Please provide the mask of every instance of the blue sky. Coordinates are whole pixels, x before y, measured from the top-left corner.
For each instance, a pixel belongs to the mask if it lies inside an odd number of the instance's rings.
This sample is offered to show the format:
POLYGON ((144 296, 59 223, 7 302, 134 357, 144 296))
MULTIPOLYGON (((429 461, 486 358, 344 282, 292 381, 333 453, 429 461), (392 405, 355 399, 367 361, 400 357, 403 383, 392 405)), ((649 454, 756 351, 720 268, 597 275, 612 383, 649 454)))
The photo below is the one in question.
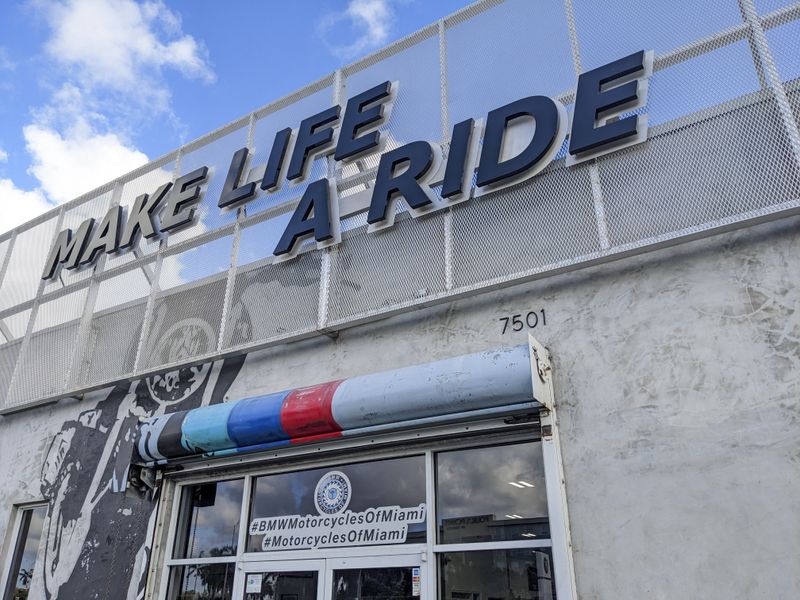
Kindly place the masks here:
POLYGON ((29 0, 0 2, 0 233, 103 183, 294 90, 350 62, 469 4, 468 0, 299 0, 288 2, 186 0, 29 0))

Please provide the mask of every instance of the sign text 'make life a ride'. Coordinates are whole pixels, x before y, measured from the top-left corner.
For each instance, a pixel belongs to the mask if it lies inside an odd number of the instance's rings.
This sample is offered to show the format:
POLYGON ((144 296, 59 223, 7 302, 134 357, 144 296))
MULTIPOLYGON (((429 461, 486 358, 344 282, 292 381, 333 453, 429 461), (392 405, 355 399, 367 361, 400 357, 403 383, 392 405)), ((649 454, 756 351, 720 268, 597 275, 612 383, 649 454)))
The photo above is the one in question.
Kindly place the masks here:
MULTIPOLYGON (((439 145, 428 141, 413 141, 382 153, 372 187, 367 216, 370 232, 394 225, 395 202, 402 197, 415 217, 512 185, 536 175, 551 162, 562 146, 570 125, 564 104, 546 96, 528 96, 490 111, 484 120, 468 119, 453 125, 446 161, 439 145), (431 188, 441 184, 441 201, 431 188)), ((377 128, 387 119, 399 86, 389 80, 350 98, 344 107, 334 106, 301 121, 299 127, 282 129, 275 136, 261 180, 241 182, 250 151, 245 147, 234 153, 218 203, 220 210, 229 210, 256 198, 259 189, 269 194, 279 190, 283 182, 299 183, 308 177, 309 165, 314 156, 333 154, 334 161, 350 162, 383 146, 386 140, 377 128)), ((57 235, 42 273, 43 280, 54 277, 60 264, 71 270, 93 264, 102 253, 116 253, 132 249, 140 237, 151 239, 195 223, 195 210, 202 197, 202 186, 209 178, 209 168, 204 166, 161 186, 152 193, 138 196, 126 215, 120 206, 112 207, 98 224, 90 217, 75 230, 65 229, 57 235)), ((647 116, 632 114, 620 119, 620 114, 646 105, 647 79, 652 72, 652 52, 640 51, 579 75, 566 162, 569 166, 646 140, 647 116)), ((313 237, 319 249, 341 242, 336 183, 324 177, 308 185, 273 253, 280 261, 294 256, 302 240, 313 237)))

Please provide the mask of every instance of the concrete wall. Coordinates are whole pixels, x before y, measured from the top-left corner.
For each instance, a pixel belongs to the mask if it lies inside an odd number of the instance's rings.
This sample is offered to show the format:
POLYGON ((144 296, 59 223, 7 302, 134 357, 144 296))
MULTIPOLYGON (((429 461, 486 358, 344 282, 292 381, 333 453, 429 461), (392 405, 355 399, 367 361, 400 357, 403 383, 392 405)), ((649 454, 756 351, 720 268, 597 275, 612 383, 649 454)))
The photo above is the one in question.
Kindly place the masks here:
MULTIPOLYGON (((273 391, 524 342, 528 331, 501 333, 501 317, 544 308, 548 322, 532 331, 552 351, 579 597, 583 599, 606 598, 800 598, 800 416, 800 317, 796 313, 800 264, 796 258, 800 220, 791 219, 422 311, 342 332, 336 341, 325 337, 249 355, 243 365, 215 363, 185 377, 182 392, 165 400, 147 381, 76 404, 54 405, 0 419, 0 535, 7 524, 10 503, 39 498, 54 486, 38 481, 55 434, 72 430, 91 440, 90 430, 105 431, 96 447, 83 442, 72 461, 101 474, 82 486, 79 516, 85 520, 86 502, 111 479, 113 445, 124 436, 120 428, 108 431, 122 419, 273 391), (99 406, 105 416, 98 420, 92 411, 99 406)), ((106 541, 90 533, 70 534, 84 549, 75 564, 114 558, 102 549, 106 541)), ((152 498, 130 506, 95 509, 95 527, 125 510, 152 511, 152 498)), ((82 592, 86 598, 120 598, 119 588, 102 590, 95 580, 82 592)), ((129 555, 146 553, 144 532, 128 539, 129 555)), ((126 564, 129 598, 136 598, 138 575, 126 564)), ((59 482, 70 475, 62 465, 44 479, 59 482)), ((47 597, 75 598, 55 586, 47 597)))

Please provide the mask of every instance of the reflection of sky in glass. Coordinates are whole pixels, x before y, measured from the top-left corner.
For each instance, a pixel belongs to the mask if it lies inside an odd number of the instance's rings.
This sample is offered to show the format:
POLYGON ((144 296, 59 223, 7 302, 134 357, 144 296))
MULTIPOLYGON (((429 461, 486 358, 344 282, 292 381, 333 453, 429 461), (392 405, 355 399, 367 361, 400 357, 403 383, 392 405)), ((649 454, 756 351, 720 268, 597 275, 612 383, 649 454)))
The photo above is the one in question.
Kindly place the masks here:
POLYGON ((452 598, 455 591, 466 592, 471 600, 488 599, 507 599, 552 600, 555 596, 554 585, 551 566, 552 562, 551 550, 547 548, 530 549, 483 551, 448 553, 440 555, 442 590, 442 598, 452 598))
MULTIPOLYGON (((319 480, 331 470, 339 470, 349 477, 352 487, 352 497, 347 509, 356 512, 372 507, 387 506, 414 507, 425 502, 425 465, 423 456, 417 456, 289 473, 263 476, 255 480, 250 520, 255 518, 290 515, 318 515, 314 500, 314 491, 319 480)), ((424 541, 425 523, 409 525, 409 542, 424 541), (424 537, 413 536, 415 531, 424 537)), ((249 536, 248 551, 260 551, 262 536, 249 536)))
POLYGON ((453 451, 437 454, 436 464, 437 496, 437 519, 441 530, 443 526, 443 542, 458 541, 465 536, 491 535, 521 539, 524 528, 508 530, 505 525, 515 526, 514 520, 520 517, 527 519, 547 516, 546 492, 540 441, 531 443, 453 451), (493 515, 493 519, 461 523, 447 520, 493 515), (503 521, 504 527, 497 527, 496 521, 503 521))
POLYGON ((467 118, 485 118, 487 112, 523 97, 534 95, 546 95, 555 96, 574 87, 576 79, 569 40, 563 0, 549 0, 534 2, 527 0, 512 0, 488 10, 465 22, 447 28, 447 73, 449 126, 467 118))
POLYGON ((27 510, 25 512, 23 527, 27 526, 27 532, 24 541, 24 547, 19 567, 16 572, 16 587, 18 590, 30 588, 30 578, 33 574, 36 561, 36 557, 41 536, 44 519, 46 515, 46 507, 38 507, 38 508, 27 510))
POLYGON ((177 582, 177 590, 170 590, 167 597, 172 599, 183 600, 231 600, 235 571, 235 564, 231 563, 212 564, 172 567, 176 577, 172 580, 177 582))
POLYGON ((586 71, 640 50, 654 50, 656 55, 666 53, 686 44, 742 23, 736 0, 714 1, 713 6, 694 0, 642 0, 634 2, 627 0, 605 0, 601 2, 574 2, 574 10, 582 67, 586 71))
POLYGON ((176 543, 175 558, 191 558, 215 556, 230 556, 236 553, 243 488, 243 478, 229 481, 190 486, 185 489, 184 494, 189 494, 191 498, 188 508, 189 520, 186 530, 185 543, 176 543))

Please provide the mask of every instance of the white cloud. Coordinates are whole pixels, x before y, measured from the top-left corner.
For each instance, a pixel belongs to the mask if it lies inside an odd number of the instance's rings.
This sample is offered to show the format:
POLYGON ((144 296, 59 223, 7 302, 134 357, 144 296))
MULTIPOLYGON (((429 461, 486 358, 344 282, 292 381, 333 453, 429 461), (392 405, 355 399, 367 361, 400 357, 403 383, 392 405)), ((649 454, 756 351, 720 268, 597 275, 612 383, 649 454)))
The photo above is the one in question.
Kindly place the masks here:
POLYGON ((34 124, 25 127, 23 133, 32 161, 29 172, 37 178, 48 197, 59 203, 70 200, 123 174, 147 162, 149 157, 134 148, 127 147, 114 133, 97 133, 90 128, 76 127, 64 135, 53 129, 34 124))
POLYGON ((0 47, 0 70, 12 71, 16 69, 16 64, 9 56, 7 51, 4 47, 0 47))
POLYGON ((388 40, 394 19, 394 11, 389 0, 350 0, 344 12, 326 15, 319 24, 318 28, 323 40, 332 52, 341 59, 346 60, 354 58, 365 51, 383 45, 388 40), (332 32, 343 29, 348 29, 356 34, 354 39, 348 43, 335 43, 331 41, 332 32))
POLYGON ((0 215, 0 234, 30 220, 53 207, 39 190, 27 191, 17 188, 11 179, 0 179, 0 215))
MULTIPOLYGON (((165 112, 171 116, 169 87, 165 83, 163 74, 166 69, 176 70, 185 77, 211 83, 214 79, 204 45, 183 31, 180 15, 170 9, 160 0, 32 0, 33 4, 50 28, 51 34, 45 45, 47 55, 58 70, 53 72, 61 82, 46 105, 31 109, 32 121, 22 129, 31 162, 27 172, 36 178, 38 185, 34 190, 20 189, 11 179, 0 179, 0 205, 5 207, 0 229, 6 230, 60 203, 71 200, 147 162, 148 158, 132 141, 138 123, 165 112)), ((0 70, 15 68, 4 49, 0 46, 0 70)), ((8 158, 0 148, 0 163, 8 158)))
POLYGON ((143 91, 148 88, 143 83, 151 80, 165 68, 177 69, 185 76, 209 82, 214 80, 214 74, 209 65, 205 47, 191 36, 182 32, 180 16, 170 10, 160 1, 137 3, 132 0, 40 0, 38 4, 53 33, 46 46, 49 55, 61 64, 72 68, 85 85, 100 85, 119 91, 143 91))
POLYGON ((1 148, 0 149, 0 162, 7 162, 8 158, 8 153, 1 148))

